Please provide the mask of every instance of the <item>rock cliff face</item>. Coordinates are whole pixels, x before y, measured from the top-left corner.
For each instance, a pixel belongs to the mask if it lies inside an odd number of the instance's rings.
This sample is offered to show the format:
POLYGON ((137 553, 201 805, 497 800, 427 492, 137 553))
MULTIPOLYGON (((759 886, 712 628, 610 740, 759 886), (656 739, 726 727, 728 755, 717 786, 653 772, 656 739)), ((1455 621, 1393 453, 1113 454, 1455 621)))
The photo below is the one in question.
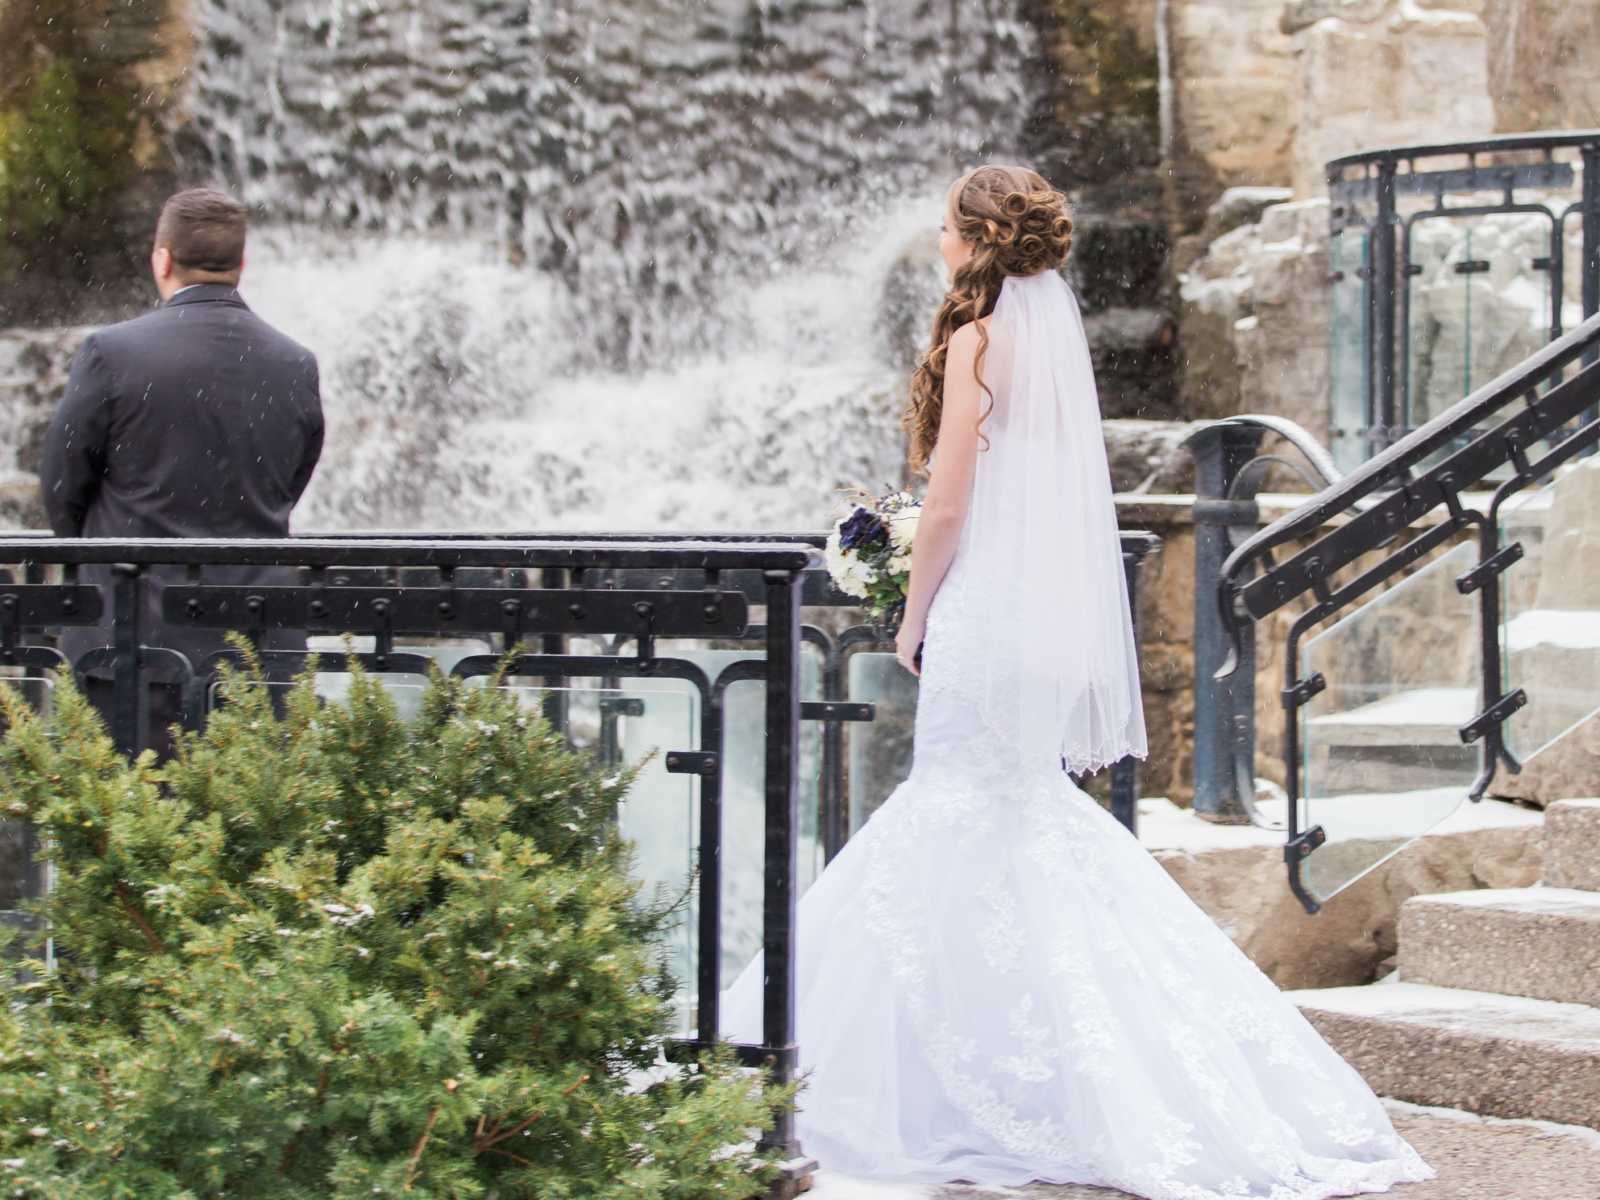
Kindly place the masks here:
POLYGON ((39 495, 37 475, 41 443, 48 423, 64 387, 72 358, 86 333, 84 329, 66 328, 43 330, 14 330, 0 332, 0 529, 43 529, 46 524, 39 495))
POLYGON ((1323 163, 1334 157, 1378 146, 1469 139, 1494 133, 1600 124, 1600 85, 1581 61, 1580 48, 1600 38, 1600 7, 1591 0, 1186 0, 1170 0, 1179 224, 1192 231, 1224 188, 1245 185, 1287 185, 1307 200, 1323 193, 1323 163))

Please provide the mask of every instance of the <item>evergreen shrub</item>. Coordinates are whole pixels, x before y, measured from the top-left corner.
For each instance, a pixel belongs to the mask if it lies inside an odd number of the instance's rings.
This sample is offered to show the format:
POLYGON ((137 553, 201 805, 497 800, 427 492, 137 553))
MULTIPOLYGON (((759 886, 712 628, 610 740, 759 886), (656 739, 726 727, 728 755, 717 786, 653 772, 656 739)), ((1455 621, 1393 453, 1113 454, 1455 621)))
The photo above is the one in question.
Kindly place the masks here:
POLYGON ((791 1096, 715 1054, 689 1067, 664 1067, 658 1053, 670 1019, 660 949, 671 908, 641 896, 613 818, 632 776, 605 775, 507 692, 435 676, 416 720, 404 722, 378 682, 356 670, 345 703, 320 702, 307 674, 276 713, 257 671, 231 677, 205 733, 184 735, 170 764, 121 758, 92 710, 64 679, 44 717, 4 688, 5 737, 0 744, 0 808, 34 823, 53 861, 53 889, 37 906, 56 946, 53 966, 31 945, 25 967, 0 981, 0 1195, 91 1200, 409 1198, 745 1197, 761 1193, 773 1167, 753 1140, 791 1096))

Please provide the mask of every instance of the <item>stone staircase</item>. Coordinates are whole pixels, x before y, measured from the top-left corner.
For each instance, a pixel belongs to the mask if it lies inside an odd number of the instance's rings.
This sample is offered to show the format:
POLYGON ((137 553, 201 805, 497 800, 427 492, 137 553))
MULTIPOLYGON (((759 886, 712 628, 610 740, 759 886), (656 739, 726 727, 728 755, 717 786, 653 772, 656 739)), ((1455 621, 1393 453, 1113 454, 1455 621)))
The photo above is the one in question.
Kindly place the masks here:
POLYGON ((1561 801, 1547 809, 1544 831, 1544 883, 1534 888, 1471 891, 1413 897, 1401 906, 1397 976, 1369 986, 1290 992, 1308 1019, 1381 1096, 1500 1117, 1533 1118, 1600 1129, 1600 800, 1561 801))

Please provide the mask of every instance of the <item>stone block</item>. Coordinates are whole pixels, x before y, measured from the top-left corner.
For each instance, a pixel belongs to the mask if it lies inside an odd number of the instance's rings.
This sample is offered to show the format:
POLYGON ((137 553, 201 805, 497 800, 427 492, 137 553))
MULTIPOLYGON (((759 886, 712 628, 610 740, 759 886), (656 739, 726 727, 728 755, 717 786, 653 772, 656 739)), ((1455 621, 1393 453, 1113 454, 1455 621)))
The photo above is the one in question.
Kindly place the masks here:
POLYGON ((1258 843, 1195 849, 1153 847, 1154 856, 1192 898, 1272 980, 1284 988, 1322 988, 1370 982, 1382 961, 1397 951, 1399 909, 1412 896, 1485 887, 1504 888, 1526 887, 1538 880, 1540 868, 1540 826, 1505 804, 1496 809, 1475 809, 1468 817, 1499 816, 1513 824, 1428 835, 1414 842, 1329 901, 1317 915, 1307 915, 1286 887, 1281 837, 1267 837, 1248 829, 1217 837, 1258 843))
MULTIPOLYGON (((1492 786, 1494 795, 1525 801, 1542 807, 1600 792, 1600 717, 1590 717, 1527 761, 1519 773, 1499 772, 1492 786)), ((1596 886, 1600 888, 1600 873, 1596 873, 1596 886)))
POLYGON ((1553 804, 1546 810, 1543 843, 1544 868, 1542 881, 1551 888, 1579 889, 1600 892, 1600 799, 1568 799, 1553 804))
POLYGON ((1537 887, 1412 897, 1401 906, 1399 926, 1399 976, 1402 981, 1539 999, 1600 1006, 1600 892, 1548 887, 1537 887))
POLYGON ((1297 33, 1321 21, 1331 19, 1360 24, 1374 21, 1382 17, 1389 8, 1390 0, 1294 0, 1285 5, 1280 21, 1280 28, 1286 34, 1297 33))
POLYGON ((1600 1129, 1600 1010, 1585 1006, 1402 982, 1371 986, 1305 991, 1292 996, 1312 1025, 1378 1094, 1421 1104, 1459 1109, 1489 1116, 1538 1119, 1600 1129))

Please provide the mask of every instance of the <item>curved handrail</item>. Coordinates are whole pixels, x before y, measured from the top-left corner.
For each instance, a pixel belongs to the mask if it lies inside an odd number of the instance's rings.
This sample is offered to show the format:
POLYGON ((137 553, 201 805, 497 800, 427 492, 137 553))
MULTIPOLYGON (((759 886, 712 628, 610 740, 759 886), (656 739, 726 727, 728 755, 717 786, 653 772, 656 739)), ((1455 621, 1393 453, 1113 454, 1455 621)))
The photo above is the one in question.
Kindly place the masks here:
MULTIPOLYGON (((1234 648, 1217 674, 1223 678, 1236 668, 1245 585, 1241 580, 1275 548, 1311 533, 1336 514, 1351 509, 1380 491, 1413 486, 1412 469, 1439 449, 1475 430, 1483 421, 1534 392, 1538 384, 1556 372, 1600 348, 1600 317, 1598 313, 1567 335, 1545 347, 1389 447, 1288 514, 1253 535, 1228 555, 1218 576, 1218 599, 1222 624, 1234 648)), ((1249 616, 1259 619, 1295 599, 1366 550, 1348 552, 1344 561, 1303 551, 1282 568, 1268 595, 1256 588, 1248 606, 1249 616)), ((1442 488, 1435 486, 1433 497, 1407 496, 1407 503, 1381 515, 1391 525, 1404 519, 1405 525, 1422 513, 1447 502, 1442 488)), ((1516 448, 1514 438, 1507 437, 1507 449, 1495 462, 1509 461, 1516 448)), ((1472 484, 1486 471, 1471 478, 1450 481, 1456 489, 1472 484)), ((1592 366, 1579 377, 1586 380, 1595 372, 1592 366)))
POLYGON ((1261 428, 1278 436, 1289 443, 1304 457, 1314 473, 1326 485, 1336 484, 1342 476, 1327 449, 1305 428, 1289 418, 1270 414, 1238 414, 1202 426, 1186 435, 1181 444, 1187 446, 1205 431, 1218 425, 1241 426, 1261 428))
POLYGON ((1541 150, 1581 146, 1600 141, 1600 129, 1587 129, 1504 135, 1470 141, 1384 148, 1357 152, 1330 160, 1324 165, 1330 179, 1344 168, 1391 160, 1524 150, 1541 150))

